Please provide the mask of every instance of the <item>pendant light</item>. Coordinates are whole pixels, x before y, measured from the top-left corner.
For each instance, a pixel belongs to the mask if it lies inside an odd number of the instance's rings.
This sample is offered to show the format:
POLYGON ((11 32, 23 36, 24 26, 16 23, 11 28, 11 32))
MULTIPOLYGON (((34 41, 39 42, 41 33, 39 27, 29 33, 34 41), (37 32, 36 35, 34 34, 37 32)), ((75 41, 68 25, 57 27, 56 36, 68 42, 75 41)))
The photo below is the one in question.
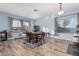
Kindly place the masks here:
POLYGON ((64 14, 64 11, 62 9, 62 3, 59 3, 60 10, 57 14, 60 16, 64 14))

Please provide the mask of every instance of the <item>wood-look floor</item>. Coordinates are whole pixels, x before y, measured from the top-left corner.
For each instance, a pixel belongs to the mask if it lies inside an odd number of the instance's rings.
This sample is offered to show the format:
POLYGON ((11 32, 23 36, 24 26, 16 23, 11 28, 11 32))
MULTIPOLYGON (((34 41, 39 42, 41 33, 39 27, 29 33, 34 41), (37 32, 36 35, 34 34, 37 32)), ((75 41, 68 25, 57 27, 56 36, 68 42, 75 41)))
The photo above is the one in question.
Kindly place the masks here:
POLYGON ((71 42, 64 40, 53 39, 49 39, 48 42, 47 42, 44 44, 38 47, 32 48, 28 46, 30 45, 26 43, 25 45, 25 40, 23 39, 17 39, 15 40, 9 40, 4 42, 0 42, 0 55, 3 56, 71 56, 71 55, 67 53, 68 46, 71 42))

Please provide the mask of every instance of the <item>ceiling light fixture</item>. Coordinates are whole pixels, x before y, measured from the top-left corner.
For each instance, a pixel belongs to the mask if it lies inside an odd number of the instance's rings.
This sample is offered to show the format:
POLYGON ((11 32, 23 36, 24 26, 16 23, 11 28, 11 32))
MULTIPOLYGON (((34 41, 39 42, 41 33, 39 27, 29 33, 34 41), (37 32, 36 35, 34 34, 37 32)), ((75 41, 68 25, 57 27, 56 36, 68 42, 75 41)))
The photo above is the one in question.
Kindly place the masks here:
POLYGON ((39 10, 37 9, 32 10, 35 12, 36 12, 39 10))
POLYGON ((64 11, 62 9, 62 3, 60 3, 59 2, 60 10, 57 14, 60 16, 64 14, 64 11))
POLYGON ((37 9, 33 9, 33 14, 32 12, 31 18, 36 19, 40 17, 39 12, 39 10, 37 9))

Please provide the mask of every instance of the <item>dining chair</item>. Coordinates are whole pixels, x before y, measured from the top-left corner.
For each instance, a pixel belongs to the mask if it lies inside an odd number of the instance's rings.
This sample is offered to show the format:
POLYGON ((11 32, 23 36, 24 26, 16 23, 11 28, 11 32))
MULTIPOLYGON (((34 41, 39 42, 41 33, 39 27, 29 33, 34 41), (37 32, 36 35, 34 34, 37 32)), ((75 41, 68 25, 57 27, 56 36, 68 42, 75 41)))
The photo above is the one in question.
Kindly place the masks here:
POLYGON ((37 43, 37 36, 34 34, 31 35, 32 39, 32 44, 37 43))
POLYGON ((37 37, 37 41, 38 43, 41 42, 41 44, 45 43, 45 33, 41 32, 43 33, 38 34, 37 37))

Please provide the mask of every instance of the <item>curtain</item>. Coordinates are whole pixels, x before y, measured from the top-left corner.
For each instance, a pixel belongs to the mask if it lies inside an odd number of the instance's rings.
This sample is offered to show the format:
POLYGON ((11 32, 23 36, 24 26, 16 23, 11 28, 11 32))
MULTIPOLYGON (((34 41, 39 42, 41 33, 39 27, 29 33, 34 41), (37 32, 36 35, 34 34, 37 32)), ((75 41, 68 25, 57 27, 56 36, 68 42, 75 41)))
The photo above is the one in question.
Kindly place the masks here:
POLYGON ((13 18, 12 17, 8 17, 9 23, 9 29, 8 36, 11 37, 12 27, 13 22, 13 18))
POLYGON ((21 31, 23 31, 23 20, 22 19, 20 20, 21 26, 21 31))
POLYGON ((53 35, 57 35, 58 29, 58 25, 57 18, 55 18, 54 24, 55 22, 54 26, 55 34, 53 35))

